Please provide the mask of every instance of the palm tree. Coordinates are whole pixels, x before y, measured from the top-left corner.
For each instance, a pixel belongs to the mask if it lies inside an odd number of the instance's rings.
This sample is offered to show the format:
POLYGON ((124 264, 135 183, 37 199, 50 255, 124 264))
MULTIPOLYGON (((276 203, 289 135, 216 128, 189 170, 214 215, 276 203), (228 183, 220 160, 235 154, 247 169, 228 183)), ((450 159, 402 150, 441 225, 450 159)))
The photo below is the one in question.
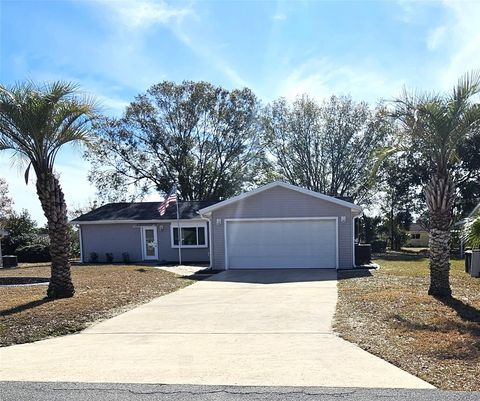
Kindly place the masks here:
MULTIPOLYGON (((456 192, 455 177, 456 161, 456 150, 461 142, 480 131, 480 104, 475 104, 471 98, 480 93, 480 70, 461 77, 450 95, 421 95, 405 93, 402 98, 395 101, 395 110, 393 114, 401 124, 400 146, 396 150, 406 150, 420 157, 429 172, 429 178, 424 187, 430 222, 430 285, 428 293, 435 296, 452 296, 449 278, 450 264, 450 231, 456 192)), ((391 148, 384 156, 395 151, 391 148)))
POLYGON ((54 172, 54 163, 59 150, 66 143, 87 141, 95 106, 91 100, 79 96, 78 87, 74 84, 63 82, 41 85, 28 82, 8 88, 0 85, 0 150, 11 149, 20 160, 28 163, 25 173, 25 180, 27 184, 31 166, 36 174, 36 190, 47 221, 50 240, 51 266, 51 277, 47 292, 47 298, 66 298, 74 295, 74 288, 71 278, 69 256, 70 241, 68 233, 66 203, 58 178, 54 172))
POLYGON ((465 244, 469 246, 473 249, 480 249, 480 215, 478 216, 469 218, 465 225, 464 230, 462 234, 463 240, 467 243, 465 244))

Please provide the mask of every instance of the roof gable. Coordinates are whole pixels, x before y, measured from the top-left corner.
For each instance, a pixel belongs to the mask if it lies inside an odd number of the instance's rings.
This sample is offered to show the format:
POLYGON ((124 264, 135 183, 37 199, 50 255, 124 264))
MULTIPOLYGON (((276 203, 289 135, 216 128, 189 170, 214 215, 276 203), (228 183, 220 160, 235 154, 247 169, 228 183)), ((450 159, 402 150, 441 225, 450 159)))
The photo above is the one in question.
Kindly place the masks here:
POLYGON ((198 211, 202 215, 203 215, 231 204, 268 190, 275 187, 280 187, 292 190, 304 194, 329 202, 361 212, 362 208, 359 206, 347 201, 306 189, 281 181, 276 181, 257 188, 253 190, 236 196, 210 206, 204 208, 198 211))

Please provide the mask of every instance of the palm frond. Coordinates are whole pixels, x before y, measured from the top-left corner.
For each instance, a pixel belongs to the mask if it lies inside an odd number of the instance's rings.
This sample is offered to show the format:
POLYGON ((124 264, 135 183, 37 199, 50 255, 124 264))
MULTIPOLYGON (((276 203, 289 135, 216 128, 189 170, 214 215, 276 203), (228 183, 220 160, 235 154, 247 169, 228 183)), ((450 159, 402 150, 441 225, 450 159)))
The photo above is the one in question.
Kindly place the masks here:
POLYGON ((0 85, 0 149, 12 149, 28 157, 36 170, 40 168, 52 169, 57 152, 64 144, 77 141, 81 142, 87 141, 90 135, 91 124, 97 112, 97 107, 93 99, 80 95, 78 85, 72 83, 61 81, 39 85, 29 81, 14 85, 11 89, 0 85))
POLYGON ((470 98, 476 94, 480 92, 480 69, 468 72, 460 77, 455 88, 453 92, 453 99, 466 99, 470 98))
POLYGON ((476 249, 480 248, 480 215, 475 218, 469 218, 465 224, 464 229, 462 233, 462 237, 466 244, 471 247, 476 249))
POLYGON ((480 69, 464 75, 459 80, 457 85, 450 96, 430 93, 403 92, 402 96, 393 102, 394 108, 392 115, 402 126, 410 138, 410 144, 421 145, 420 151, 424 156, 425 160, 436 166, 437 171, 445 171, 450 163, 456 161, 456 150, 461 142, 480 130, 480 116, 479 105, 472 104, 472 97, 480 92, 480 69))
POLYGON ((375 151, 373 155, 375 162, 372 168, 371 174, 371 178, 375 178, 383 162, 391 156, 397 153, 401 152, 405 150, 403 147, 383 147, 385 148, 380 148, 375 151))

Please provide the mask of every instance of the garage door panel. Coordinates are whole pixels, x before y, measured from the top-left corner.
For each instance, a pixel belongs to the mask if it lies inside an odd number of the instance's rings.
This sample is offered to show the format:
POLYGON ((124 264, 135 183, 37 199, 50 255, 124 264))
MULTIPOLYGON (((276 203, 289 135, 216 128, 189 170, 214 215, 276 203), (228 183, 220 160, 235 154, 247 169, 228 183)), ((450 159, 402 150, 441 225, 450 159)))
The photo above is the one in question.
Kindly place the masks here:
POLYGON ((228 221, 226 227, 227 245, 227 263, 229 268, 336 268, 336 220, 328 220, 278 220, 256 221, 228 221))

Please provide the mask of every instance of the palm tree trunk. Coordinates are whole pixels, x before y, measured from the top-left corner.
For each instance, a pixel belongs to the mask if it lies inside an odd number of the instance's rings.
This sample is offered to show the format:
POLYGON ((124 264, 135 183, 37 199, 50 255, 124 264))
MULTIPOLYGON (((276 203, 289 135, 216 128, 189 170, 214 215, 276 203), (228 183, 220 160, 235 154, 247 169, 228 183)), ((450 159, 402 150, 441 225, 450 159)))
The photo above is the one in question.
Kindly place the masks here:
POLYGON ((431 179, 425 189, 426 198, 430 216, 430 237, 429 241, 430 255, 430 285, 428 294, 433 296, 446 297, 451 296, 451 290, 449 278, 450 266, 450 240, 451 234, 450 230, 452 222, 452 211, 455 195, 453 182, 451 178, 448 174, 441 174, 437 173, 431 179))
POLYGON ((50 236, 50 252, 52 261, 51 266, 51 276, 47 294, 47 298, 68 298, 74 295, 74 288, 71 277, 69 257, 70 251, 70 241, 67 223, 67 214, 63 191, 57 178, 54 175, 52 170, 45 172, 37 172, 37 193, 41 202, 42 208, 47 219, 49 238, 50 236))

